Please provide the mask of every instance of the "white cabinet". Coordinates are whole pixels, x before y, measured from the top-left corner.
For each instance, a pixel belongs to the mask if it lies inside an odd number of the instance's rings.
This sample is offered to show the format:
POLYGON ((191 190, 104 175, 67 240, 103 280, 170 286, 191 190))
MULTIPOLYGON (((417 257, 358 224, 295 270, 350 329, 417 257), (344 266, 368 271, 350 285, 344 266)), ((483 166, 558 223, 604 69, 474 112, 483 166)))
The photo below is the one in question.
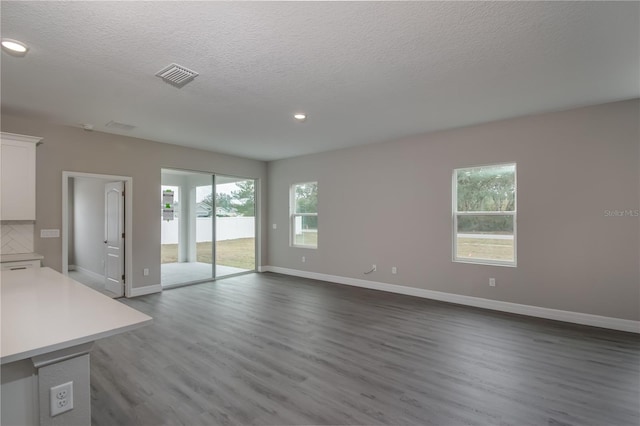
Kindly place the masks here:
POLYGON ((6 262, 0 263, 0 270, 4 271, 7 270, 20 270, 34 268, 41 268, 41 260, 29 260, 27 261, 6 262))
POLYGON ((19 270, 35 268, 40 268, 43 257, 42 255, 35 253, 21 253, 17 254, 6 254, 0 255, 0 270, 4 271, 11 270, 19 270))
POLYGON ((28 136, 2 132, 0 148, 0 169, 1 197, 0 220, 35 220, 36 152, 36 145, 42 138, 28 136))

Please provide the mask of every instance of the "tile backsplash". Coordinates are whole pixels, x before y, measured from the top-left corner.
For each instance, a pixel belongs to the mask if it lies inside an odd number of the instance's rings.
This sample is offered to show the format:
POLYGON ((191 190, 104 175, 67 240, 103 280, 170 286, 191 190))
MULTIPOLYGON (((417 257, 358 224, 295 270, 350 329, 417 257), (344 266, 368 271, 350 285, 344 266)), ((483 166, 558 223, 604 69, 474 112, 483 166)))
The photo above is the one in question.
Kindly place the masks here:
POLYGON ((1 224, 1 247, 0 254, 8 254, 31 253, 34 251, 34 224, 1 224))

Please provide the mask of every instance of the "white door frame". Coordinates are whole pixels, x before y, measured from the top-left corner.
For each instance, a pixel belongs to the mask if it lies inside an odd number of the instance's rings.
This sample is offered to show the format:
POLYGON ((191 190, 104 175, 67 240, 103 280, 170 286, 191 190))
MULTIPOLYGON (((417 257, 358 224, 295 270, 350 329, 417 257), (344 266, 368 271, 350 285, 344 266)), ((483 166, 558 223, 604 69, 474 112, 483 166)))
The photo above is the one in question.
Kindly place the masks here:
POLYGON ((125 184, 125 255, 125 297, 131 297, 133 271, 132 264, 132 190, 133 178, 128 176, 121 176, 89 173, 68 171, 62 171, 62 273, 68 276, 69 219, 68 202, 69 197, 68 190, 69 178, 77 177, 98 179, 114 181, 123 181, 125 184))

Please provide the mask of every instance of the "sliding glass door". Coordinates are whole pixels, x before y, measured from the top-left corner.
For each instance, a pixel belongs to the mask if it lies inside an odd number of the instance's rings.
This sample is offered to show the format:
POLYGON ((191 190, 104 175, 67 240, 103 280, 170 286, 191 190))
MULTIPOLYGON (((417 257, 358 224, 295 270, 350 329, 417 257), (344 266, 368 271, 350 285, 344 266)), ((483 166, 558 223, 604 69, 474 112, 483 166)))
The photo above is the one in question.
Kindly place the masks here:
POLYGON ((161 283, 166 287, 213 280, 219 277, 256 270, 255 205, 255 180, 180 170, 162 169, 162 178, 161 283))
POLYGON ((216 175, 215 179, 216 197, 216 236, 215 240, 216 276, 219 277, 256 270, 256 242, 255 235, 256 225, 255 180, 216 175))
POLYGON ((213 232, 215 217, 213 213, 214 206, 213 199, 213 178, 209 175, 203 175, 196 184, 194 182, 195 190, 195 205, 192 206, 191 221, 191 240, 196 242, 190 246, 195 250, 194 258, 198 269, 198 280, 210 279, 215 277, 214 271, 213 232))

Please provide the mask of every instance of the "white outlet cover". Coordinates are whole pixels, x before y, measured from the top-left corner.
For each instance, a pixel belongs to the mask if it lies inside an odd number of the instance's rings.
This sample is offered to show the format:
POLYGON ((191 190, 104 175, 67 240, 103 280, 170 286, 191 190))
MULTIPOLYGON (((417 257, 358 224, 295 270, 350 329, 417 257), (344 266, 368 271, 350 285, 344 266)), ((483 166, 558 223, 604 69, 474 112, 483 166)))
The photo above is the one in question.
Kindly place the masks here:
POLYGON ((51 417, 64 413, 73 409, 73 381, 58 385, 50 388, 50 407, 51 417))

